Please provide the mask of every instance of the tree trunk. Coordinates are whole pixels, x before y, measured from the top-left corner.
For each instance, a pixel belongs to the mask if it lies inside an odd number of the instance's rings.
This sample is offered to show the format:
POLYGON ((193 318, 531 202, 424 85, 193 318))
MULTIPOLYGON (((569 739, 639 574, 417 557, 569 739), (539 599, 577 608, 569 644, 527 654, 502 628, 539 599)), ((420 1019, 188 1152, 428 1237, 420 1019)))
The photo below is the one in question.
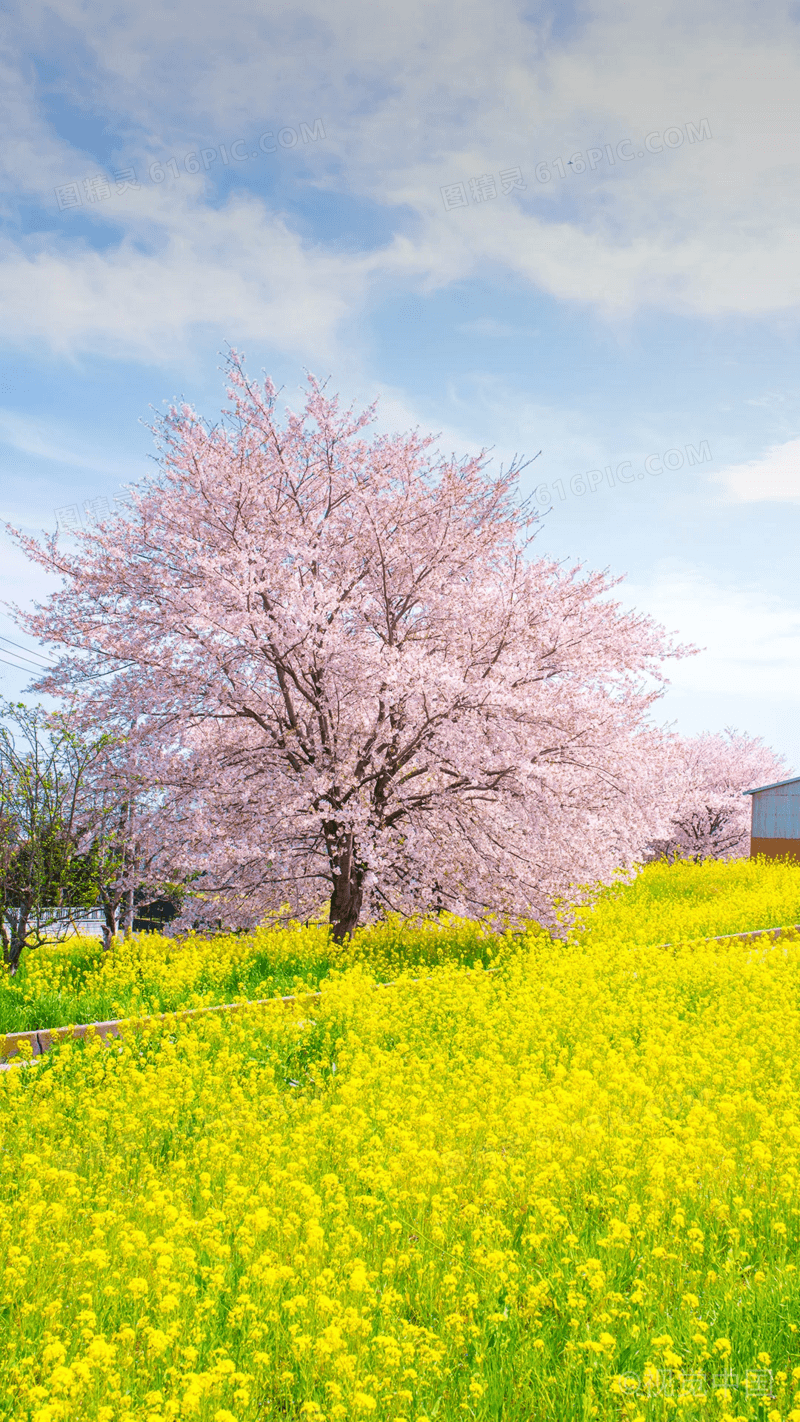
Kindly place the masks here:
POLYGON ((104 922, 102 926, 103 951, 107 952, 111 947, 117 933, 119 898, 110 896, 102 896, 101 900, 104 918, 104 922))
POLYGON ((28 935, 28 922, 31 910, 23 908, 11 912, 8 916, 10 920, 10 933, 6 929, 3 934, 3 957, 10 976, 15 976, 18 970, 19 963, 28 935))
POLYGON ((331 896, 329 917, 334 941, 340 943, 351 938, 359 920, 363 899, 363 867, 357 863, 353 835, 349 833, 338 834, 334 826, 331 833, 326 832, 333 878, 333 888, 331 896))
POLYGON ((19 963, 25 943, 25 936, 15 932, 12 936, 8 956, 8 967, 10 976, 15 976, 18 970, 19 963))
POLYGON ((122 917, 122 926, 125 939, 130 939, 132 935, 132 927, 134 915, 134 888, 132 883, 126 891, 124 901, 124 909, 122 917))
POLYGON ((27 938, 27 928, 28 914, 21 912, 12 926, 9 949, 7 956, 8 967, 10 976, 15 976, 18 970, 19 963, 27 938))

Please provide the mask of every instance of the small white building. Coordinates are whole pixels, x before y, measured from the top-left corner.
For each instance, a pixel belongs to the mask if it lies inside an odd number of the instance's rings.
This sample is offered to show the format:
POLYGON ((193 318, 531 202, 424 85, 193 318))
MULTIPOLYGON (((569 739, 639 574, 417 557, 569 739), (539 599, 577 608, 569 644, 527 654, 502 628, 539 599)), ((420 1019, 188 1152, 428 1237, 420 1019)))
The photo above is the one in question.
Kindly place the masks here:
POLYGON ((58 939, 74 936, 102 937, 102 928, 104 921, 102 908, 98 907, 89 908, 77 907, 44 907, 35 916, 40 929, 50 937, 58 939))
POLYGON ((790 855, 800 860, 800 776, 743 792, 752 797, 750 857, 762 854, 771 857, 790 855))

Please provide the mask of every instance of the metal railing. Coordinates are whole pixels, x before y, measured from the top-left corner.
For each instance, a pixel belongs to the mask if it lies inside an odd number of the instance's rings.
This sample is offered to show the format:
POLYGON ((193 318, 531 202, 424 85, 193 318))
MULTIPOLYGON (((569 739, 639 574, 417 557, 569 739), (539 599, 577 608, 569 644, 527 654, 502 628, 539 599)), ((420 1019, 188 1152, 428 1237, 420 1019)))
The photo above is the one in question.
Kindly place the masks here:
POLYGON ((44 906, 32 912, 28 920, 41 930, 56 938, 82 934, 89 936, 99 936, 104 922, 103 910, 99 907, 44 906))

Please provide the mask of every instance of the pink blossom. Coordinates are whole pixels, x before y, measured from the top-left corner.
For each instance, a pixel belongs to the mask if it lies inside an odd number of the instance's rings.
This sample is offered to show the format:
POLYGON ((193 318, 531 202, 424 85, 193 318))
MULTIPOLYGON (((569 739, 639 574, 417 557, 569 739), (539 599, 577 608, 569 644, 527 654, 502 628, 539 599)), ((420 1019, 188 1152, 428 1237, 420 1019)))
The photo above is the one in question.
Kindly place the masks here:
POLYGON ((533 555, 534 518, 517 498, 517 467, 492 475, 483 454, 461 462, 432 455, 433 437, 364 435, 374 413, 345 411, 310 378, 303 412, 278 419, 274 386, 251 383, 235 353, 229 371, 231 406, 223 423, 209 428, 189 408, 172 409, 161 425, 162 470, 133 496, 131 509, 76 535, 77 550, 15 534, 30 558, 63 578, 63 587, 19 623, 62 653, 40 689, 79 698, 86 720, 107 729, 135 726, 171 796, 174 846, 199 870, 207 912, 228 922, 252 922, 281 911, 307 917, 328 901, 335 937, 348 935, 363 914, 445 907, 468 915, 551 918, 553 897, 632 863, 663 824, 662 735, 651 725, 650 712, 664 688, 664 658, 685 655, 651 619, 625 611, 607 596, 620 580, 533 555))

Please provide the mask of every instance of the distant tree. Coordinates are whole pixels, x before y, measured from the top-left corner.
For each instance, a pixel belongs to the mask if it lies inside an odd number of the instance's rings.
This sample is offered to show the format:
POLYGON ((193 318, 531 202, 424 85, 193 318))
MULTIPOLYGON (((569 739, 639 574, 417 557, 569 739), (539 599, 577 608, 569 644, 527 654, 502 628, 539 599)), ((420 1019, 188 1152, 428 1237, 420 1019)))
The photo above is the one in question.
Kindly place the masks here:
POLYGON ((665 834, 648 845, 646 858, 687 858, 697 862, 707 858, 730 858, 746 856, 749 852, 751 803, 744 790, 782 780, 790 774, 784 757, 775 753, 760 740, 727 727, 723 733, 704 733, 695 737, 674 737, 667 743, 663 772, 664 812, 668 827, 665 834))
POLYGON ((0 702, 0 930, 5 968, 15 975, 24 947, 39 943, 53 933, 52 908, 72 909, 89 906, 95 901, 94 887, 78 852, 83 781, 96 749, 83 743, 66 718, 46 713, 43 708, 0 702))
POLYGON ((65 653, 40 688, 81 698, 85 716, 105 730, 134 722, 171 763, 176 838, 189 866, 202 871, 202 903, 227 921, 251 922, 282 908, 305 916, 327 898, 334 938, 350 936, 363 914, 444 907, 468 914, 545 915, 554 895, 630 862, 654 823, 653 742, 647 715, 662 690, 664 658, 683 654, 650 619, 624 611, 606 596, 619 580, 531 557, 533 516, 517 498, 518 464, 492 478, 483 454, 461 462, 429 457, 433 437, 361 435, 374 414, 345 412, 311 379, 304 412, 278 421, 274 386, 252 384, 233 355, 227 418, 208 429, 188 406, 170 411, 162 426, 162 471, 134 494, 132 511, 76 535, 78 552, 15 534, 31 558, 63 579, 63 587, 35 614, 17 613, 22 626, 65 653))
POLYGON ((91 735, 73 712, 66 717, 22 704, 0 704, 0 926, 5 966, 15 974, 24 948, 38 944, 67 927, 76 910, 99 905, 103 912, 103 946, 108 949, 119 931, 131 934, 136 888, 146 885, 151 898, 174 876, 168 868, 164 796, 136 769, 136 751, 123 736, 91 735))
POLYGON ((156 781, 158 754, 137 735, 136 727, 128 726, 115 735, 103 734, 82 786, 81 862, 86 879, 93 884, 97 902, 103 910, 103 946, 108 949, 120 930, 128 938, 132 931, 137 895, 145 891, 154 898, 173 877, 172 848, 177 829, 173 822, 171 801, 156 781))

